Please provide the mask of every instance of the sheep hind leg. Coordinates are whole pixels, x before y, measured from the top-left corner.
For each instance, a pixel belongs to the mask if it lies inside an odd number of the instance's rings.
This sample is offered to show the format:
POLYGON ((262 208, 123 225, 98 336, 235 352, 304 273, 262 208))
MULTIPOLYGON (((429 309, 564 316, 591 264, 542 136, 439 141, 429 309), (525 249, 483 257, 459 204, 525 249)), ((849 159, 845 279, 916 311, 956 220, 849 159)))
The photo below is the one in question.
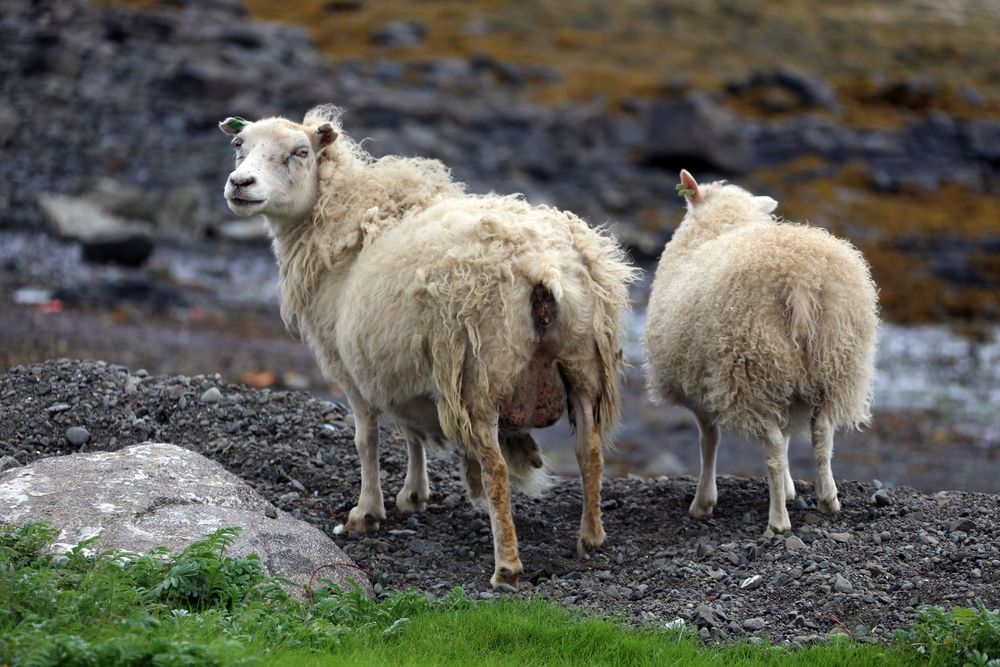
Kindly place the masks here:
POLYGON ((689 508, 689 515, 694 518, 706 518, 711 516, 717 503, 716 466, 716 456, 719 440, 719 428, 709 419, 703 415, 697 414, 700 437, 701 470, 695 496, 689 508))
POLYGON ((571 390, 569 398, 573 407, 573 417, 576 434, 576 456, 581 475, 583 495, 583 504, 579 537, 576 550, 580 556, 604 544, 606 537, 601 518, 600 499, 603 469, 603 458, 601 437, 595 425, 593 403, 589 395, 571 390))
POLYGON ((421 434, 408 431, 405 433, 408 449, 408 463, 406 476, 403 486, 396 497, 396 505, 402 511, 412 513, 426 511, 429 499, 429 482, 426 465, 425 451, 421 434))
POLYGON ((356 533, 366 533, 378 531, 381 522, 385 520, 386 516, 379 474, 379 437, 377 423, 377 412, 370 406, 356 395, 349 393, 348 397, 355 416, 355 443, 361 465, 361 489, 357 505, 350 510, 346 527, 356 533))
POLYGON ((792 528, 785 504, 785 482, 787 471, 787 464, 785 451, 786 439, 776 424, 772 424, 767 427, 761 442, 767 473, 770 499, 768 525, 765 532, 766 536, 787 532, 792 528))
POLYGON ((483 483, 482 470, 478 457, 473 453, 462 453, 461 464, 461 474, 471 503, 476 507, 482 508, 486 506, 486 494, 483 483))
POLYGON ((831 465, 834 431, 829 418, 821 408, 813 418, 811 424, 813 449, 817 468, 816 489, 819 511, 829 514, 840 512, 840 506, 836 484, 832 474, 831 465))
POLYGON ((496 414, 491 420, 472 419, 471 441, 463 444, 467 450, 474 453, 478 459, 482 475, 482 485, 487 500, 494 544, 495 568, 490 582, 494 589, 510 592, 516 591, 523 568, 519 558, 516 532, 512 516, 508 469, 499 445, 496 414))
POLYGON ((788 462, 788 454, 790 443, 790 437, 786 435, 785 440, 784 454, 785 456, 785 473, 784 478, 785 500, 786 502, 790 502, 796 498, 796 491, 793 478, 790 472, 790 466, 788 462))

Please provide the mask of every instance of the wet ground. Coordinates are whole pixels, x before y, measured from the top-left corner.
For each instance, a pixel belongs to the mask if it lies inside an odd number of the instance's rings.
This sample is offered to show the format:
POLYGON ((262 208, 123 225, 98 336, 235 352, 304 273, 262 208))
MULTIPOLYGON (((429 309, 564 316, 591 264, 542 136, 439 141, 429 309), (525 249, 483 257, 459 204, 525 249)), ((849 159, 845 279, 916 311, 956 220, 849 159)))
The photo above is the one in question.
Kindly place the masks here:
MULTIPOLYGON (((307 389, 320 396, 342 400, 339 390, 324 381, 306 349, 286 332, 276 311, 276 268, 268 247, 204 242, 160 244, 147 268, 136 270, 83 264, 77 246, 34 233, 4 232, 0 246, 0 368, 58 357, 101 359, 154 373, 220 373, 225 380, 261 386, 307 389)), ((962 336, 940 326, 910 327, 884 325, 881 332, 874 422, 866 432, 842 434, 838 439, 834 465, 835 476, 912 486, 927 491, 959 489, 995 492, 1000 489, 1000 339, 1000 328, 980 328, 976 337, 962 336)), ((606 454, 608 474, 653 476, 697 473, 698 461, 697 437, 692 418, 683 410, 654 405, 646 400, 641 370, 641 309, 629 317, 631 365, 626 387, 625 420, 614 449, 606 454)), ((763 470, 758 445, 724 433, 719 463, 719 473, 761 477, 763 470)), ((573 475, 576 467, 566 420, 539 434, 552 469, 573 475)), ((807 443, 794 443, 789 456, 795 478, 813 478, 812 453, 807 443)), ((635 301, 644 301, 641 287, 635 301)))

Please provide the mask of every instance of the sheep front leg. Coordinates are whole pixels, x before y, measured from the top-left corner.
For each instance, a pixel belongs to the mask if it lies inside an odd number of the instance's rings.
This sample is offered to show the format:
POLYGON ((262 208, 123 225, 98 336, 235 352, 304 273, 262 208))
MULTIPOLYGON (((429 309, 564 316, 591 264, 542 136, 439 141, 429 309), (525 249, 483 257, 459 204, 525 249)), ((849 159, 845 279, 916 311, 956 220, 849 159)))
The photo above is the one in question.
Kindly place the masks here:
POLYGON ((787 464, 785 450, 786 441, 783 434, 776 424, 772 424, 767 429, 762 440, 762 446, 767 472, 770 496, 769 517, 768 525, 765 535, 771 536, 777 533, 783 533, 791 530, 791 525, 785 505, 785 483, 787 471, 787 464))
POLYGON ((382 492, 380 484, 379 459, 379 437, 377 423, 377 412, 356 394, 347 393, 355 419, 355 443, 361 466, 361 490, 357 505, 350 510, 346 527, 350 530, 360 533, 376 532, 386 517, 382 492))
POLYGON ((838 513, 840 509, 837 487, 832 474, 831 463, 833 448, 833 429, 828 416, 822 410, 812 419, 812 441, 817 468, 816 487, 819 510, 824 513, 838 513))
POLYGON ((697 414, 700 437, 701 470, 695 496, 689 508, 689 515, 694 518, 706 518, 711 516, 717 503, 716 466, 716 455, 720 435, 719 428, 706 416, 697 414))
POLYGON ((408 465, 405 480, 402 488, 396 496, 396 504, 399 509, 405 512, 424 512, 427 508, 429 497, 429 481, 426 466, 425 451, 420 434, 407 431, 406 438, 408 449, 408 465))
POLYGON ((785 501, 789 502, 795 499, 796 495, 796 491, 793 479, 790 472, 790 467, 788 463, 788 454, 790 443, 790 437, 785 435, 785 445, 784 449, 785 455, 785 473, 784 477, 785 501))
POLYGON ((600 502, 603 468, 602 441, 594 423, 593 404, 589 396, 574 392, 570 396, 573 406, 573 416, 576 433, 576 456, 581 475, 583 502, 579 539, 577 545, 577 553, 582 556, 589 551, 604 544, 606 535, 602 524, 600 502))
POLYGON ((473 442, 469 444, 479 460, 481 471, 483 488, 486 494, 494 544, 495 568, 490 582, 494 589, 510 592, 516 591, 523 568, 519 558, 516 531, 513 521, 510 497, 508 469, 499 445, 496 416, 491 423, 473 422, 473 442))

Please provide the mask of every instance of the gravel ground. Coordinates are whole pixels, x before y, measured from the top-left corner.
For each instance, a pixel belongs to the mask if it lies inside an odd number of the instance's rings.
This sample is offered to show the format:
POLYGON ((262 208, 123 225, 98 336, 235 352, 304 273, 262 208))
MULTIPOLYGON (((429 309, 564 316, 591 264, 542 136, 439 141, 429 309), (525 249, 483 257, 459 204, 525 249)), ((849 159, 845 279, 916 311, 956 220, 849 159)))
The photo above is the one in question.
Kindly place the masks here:
MULTIPOLYGON (((980 597, 991 608, 1000 604, 998 583, 1000 506, 996 495, 956 492, 927 495, 909 488, 879 489, 879 483, 839 482, 844 512, 833 521, 815 512, 813 484, 797 481, 799 496, 790 509, 794 535, 769 539, 759 536, 767 517, 767 492, 764 480, 722 477, 716 518, 705 522, 688 519, 685 511, 696 484, 691 477, 648 479, 608 479, 603 498, 608 546, 582 559, 573 554, 581 500, 576 480, 560 478, 543 500, 515 497, 515 516, 526 570, 520 595, 536 595, 637 622, 670 622, 679 616, 707 637, 767 636, 776 641, 809 641, 839 629, 874 640, 887 640, 895 629, 908 626, 919 604, 967 605, 980 597)), ((196 450, 224 464, 284 509, 332 534, 352 504, 359 485, 359 470, 352 442, 352 418, 344 407, 300 393, 259 390, 226 384, 217 377, 158 377, 101 362, 61 360, 10 369, 0 379, 0 469, 74 451, 115 449, 148 440, 170 442, 196 450)), ((411 585, 439 594, 460 585, 473 596, 494 597, 487 587, 493 557, 488 518, 467 503, 450 452, 431 453, 432 500, 427 514, 412 517, 398 512, 390 502, 405 473, 405 447, 387 430, 382 455, 384 488, 390 506, 382 531, 373 537, 337 536, 337 542, 371 574, 378 590, 411 585)))

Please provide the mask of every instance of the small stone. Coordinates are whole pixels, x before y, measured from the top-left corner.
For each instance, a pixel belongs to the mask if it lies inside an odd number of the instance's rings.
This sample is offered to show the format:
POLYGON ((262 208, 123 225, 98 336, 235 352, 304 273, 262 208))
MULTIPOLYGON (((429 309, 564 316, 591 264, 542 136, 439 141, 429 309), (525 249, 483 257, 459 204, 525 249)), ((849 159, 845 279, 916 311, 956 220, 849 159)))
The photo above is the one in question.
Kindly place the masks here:
POLYGON ((798 496, 793 500, 792 505, 794 509, 804 510, 808 509, 808 504, 802 496, 798 496))
POLYGON ((740 584, 740 588, 746 590, 753 590, 759 588, 762 584, 764 580, 761 575, 753 575, 743 580, 740 584))
POLYGON ((710 544, 703 541, 698 541, 696 548, 696 553, 699 558, 704 558, 710 556, 714 551, 714 547, 710 544))
POLYGON ((696 625, 704 629, 709 628, 714 628, 718 626, 718 621, 712 608, 707 605, 703 604, 696 607, 694 611, 694 621, 696 625))
POLYGON ((462 501, 462 499, 460 495, 456 493, 450 493, 444 498, 443 503, 445 507, 452 509, 458 506, 462 501))
POLYGON ((806 547, 805 543, 797 536, 793 535, 785 539, 785 546, 787 550, 794 551, 799 551, 805 549, 806 547))
POLYGON ((848 593, 853 591, 853 584, 845 577, 838 573, 834 576, 833 585, 833 590, 840 593, 848 593))
POLYGON ((5 455, 5 456, 0 457, 0 472, 4 472, 4 471, 22 466, 22 463, 12 456, 5 455))
POLYGON ((66 441, 75 446, 80 446, 87 443, 90 439, 91 435, 85 428, 77 426, 68 429, 65 434, 66 441))
POLYGON ((427 540, 419 539, 412 539, 407 546, 409 550, 415 554, 422 555, 434 550, 435 544, 427 540))
POLYGON ((732 565, 737 566, 741 565, 741 561, 740 556, 733 552, 727 553, 727 558, 732 565))
POLYGON ((70 405, 66 403, 57 403, 46 409, 49 414, 57 414, 71 409, 70 405))
POLYGON ((763 618, 755 617, 744 620, 742 624, 745 629, 752 631, 757 631, 762 630, 766 627, 766 623, 763 618))
POLYGON ((973 568, 970 572, 970 578, 974 579, 978 579, 982 578, 982 572, 980 568, 973 568))
POLYGON ((892 499, 889 494, 885 489, 878 489, 873 495, 871 500, 876 507, 886 507, 892 505, 892 499))
POLYGON ((216 404, 220 402, 222 398, 222 394, 218 388, 212 387, 205 391, 200 398, 200 402, 204 404, 216 404))
POLYGON ((846 543, 851 541, 853 537, 852 533, 842 532, 835 533, 830 533, 829 537, 835 541, 841 543, 846 543))
POLYGON ((954 532, 958 531, 967 533, 976 530, 976 524, 971 520, 967 518, 963 518, 953 521, 949 525, 949 532, 954 532))
MULTIPOLYGON (((269 505, 265 508, 264 513, 267 518, 275 519, 279 516, 275 507, 269 505)), ((335 532, 336 534, 336 529, 335 532)))
POLYGON ((809 512, 804 515, 803 520, 806 524, 813 525, 818 525, 822 524, 825 520, 822 516, 818 514, 813 512, 809 512))

